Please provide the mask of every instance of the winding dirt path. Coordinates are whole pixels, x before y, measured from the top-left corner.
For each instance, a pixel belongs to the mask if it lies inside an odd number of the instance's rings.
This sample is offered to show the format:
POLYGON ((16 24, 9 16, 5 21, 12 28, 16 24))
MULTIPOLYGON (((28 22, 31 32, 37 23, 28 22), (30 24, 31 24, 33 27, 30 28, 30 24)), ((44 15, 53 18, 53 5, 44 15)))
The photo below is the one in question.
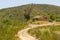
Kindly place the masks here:
POLYGON ((31 35, 28 34, 28 30, 36 27, 43 26, 53 25, 53 23, 47 23, 49 24, 44 24, 36 25, 30 24, 32 25, 28 25, 28 28, 21 30, 18 32, 18 35, 21 40, 39 40, 37 39, 36 38, 31 36, 31 35))

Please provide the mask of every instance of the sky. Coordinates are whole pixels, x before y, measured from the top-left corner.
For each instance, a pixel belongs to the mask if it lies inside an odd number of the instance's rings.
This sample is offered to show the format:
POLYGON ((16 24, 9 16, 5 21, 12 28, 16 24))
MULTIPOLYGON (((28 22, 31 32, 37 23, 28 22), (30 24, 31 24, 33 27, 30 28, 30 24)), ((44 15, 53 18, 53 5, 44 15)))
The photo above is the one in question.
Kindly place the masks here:
POLYGON ((11 7, 19 6, 32 3, 39 4, 48 4, 60 6, 60 0, 0 0, 0 9, 11 7))

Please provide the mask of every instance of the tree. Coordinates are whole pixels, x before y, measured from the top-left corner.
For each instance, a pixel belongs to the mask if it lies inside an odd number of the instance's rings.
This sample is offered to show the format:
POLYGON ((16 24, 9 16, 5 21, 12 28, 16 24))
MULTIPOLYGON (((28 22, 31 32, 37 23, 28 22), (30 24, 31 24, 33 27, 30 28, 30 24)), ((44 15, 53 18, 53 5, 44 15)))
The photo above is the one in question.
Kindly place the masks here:
POLYGON ((24 10, 25 12, 24 16, 27 21, 30 20, 30 16, 31 12, 34 7, 33 3, 31 6, 24 10))
POLYGON ((56 18, 55 15, 50 15, 50 19, 54 21, 55 21, 56 18))
POLYGON ((28 14, 24 14, 24 16, 27 21, 30 20, 30 15, 28 14))

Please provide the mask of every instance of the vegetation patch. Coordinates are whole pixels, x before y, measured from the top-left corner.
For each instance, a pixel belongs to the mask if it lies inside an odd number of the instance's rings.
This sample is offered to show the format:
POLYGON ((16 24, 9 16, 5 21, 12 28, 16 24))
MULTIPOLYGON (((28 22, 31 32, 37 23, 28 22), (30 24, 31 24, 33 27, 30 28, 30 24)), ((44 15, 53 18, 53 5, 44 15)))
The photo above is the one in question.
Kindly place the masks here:
POLYGON ((8 19, 4 19, 0 25, 0 40, 19 40, 18 36, 16 36, 18 32, 19 31, 24 28, 27 28, 24 26, 27 26, 27 23, 24 21, 20 22, 22 21, 12 20, 8 19))
MULTIPOLYGON (((52 21, 58 21, 59 22, 60 21, 60 7, 57 6, 54 6, 54 5, 47 5, 47 4, 33 4, 33 5, 32 4, 24 5, 23 6, 13 7, 12 8, 7 8, 7 9, 0 9, 0 40, 17 40, 15 39, 15 36, 19 30, 23 29, 23 28, 27 28, 25 27, 28 24, 26 23, 26 19, 28 21, 30 18, 33 19, 33 17, 37 16, 37 15, 44 15, 50 18, 50 22, 52 22, 52 21), (27 14, 29 14, 27 15, 27 14), (33 5, 34 5, 34 6, 33 5), (33 7, 32 6, 33 6, 33 7), (32 8, 31 8, 32 7, 32 8), (25 19, 24 19, 25 18, 25 19)), ((32 35, 34 34, 36 36, 36 34, 40 34, 38 35, 38 38, 40 37, 40 38, 43 38, 39 36, 39 35, 41 35, 41 33, 38 33, 38 32, 41 32, 39 30, 36 30, 34 29, 34 32, 32 28, 32 31, 30 31, 32 33, 32 35)), ((51 30, 57 30, 57 29, 60 30, 60 28, 58 27, 54 29, 52 28, 51 30)), ((42 27, 41 27, 42 28, 42 27)), ((42 35, 43 36, 43 35, 42 35)), ((54 36, 55 36, 55 35, 54 36)), ((44 37, 45 37, 45 36, 44 37)))
POLYGON ((35 28, 29 30, 28 33, 33 36, 40 40, 60 40, 60 26, 44 26, 35 28))

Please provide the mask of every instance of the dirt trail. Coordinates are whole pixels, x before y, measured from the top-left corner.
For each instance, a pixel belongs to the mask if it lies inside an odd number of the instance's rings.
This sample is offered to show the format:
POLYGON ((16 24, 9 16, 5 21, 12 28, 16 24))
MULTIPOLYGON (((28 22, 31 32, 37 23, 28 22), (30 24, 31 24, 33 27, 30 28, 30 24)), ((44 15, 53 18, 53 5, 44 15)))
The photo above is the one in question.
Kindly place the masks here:
POLYGON ((39 40, 37 39, 36 38, 31 36, 31 35, 28 34, 28 30, 36 27, 43 26, 53 25, 53 23, 49 23, 47 24, 43 24, 37 25, 29 24, 28 27, 30 27, 19 31, 18 34, 19 38, 22 40, 39 40))

